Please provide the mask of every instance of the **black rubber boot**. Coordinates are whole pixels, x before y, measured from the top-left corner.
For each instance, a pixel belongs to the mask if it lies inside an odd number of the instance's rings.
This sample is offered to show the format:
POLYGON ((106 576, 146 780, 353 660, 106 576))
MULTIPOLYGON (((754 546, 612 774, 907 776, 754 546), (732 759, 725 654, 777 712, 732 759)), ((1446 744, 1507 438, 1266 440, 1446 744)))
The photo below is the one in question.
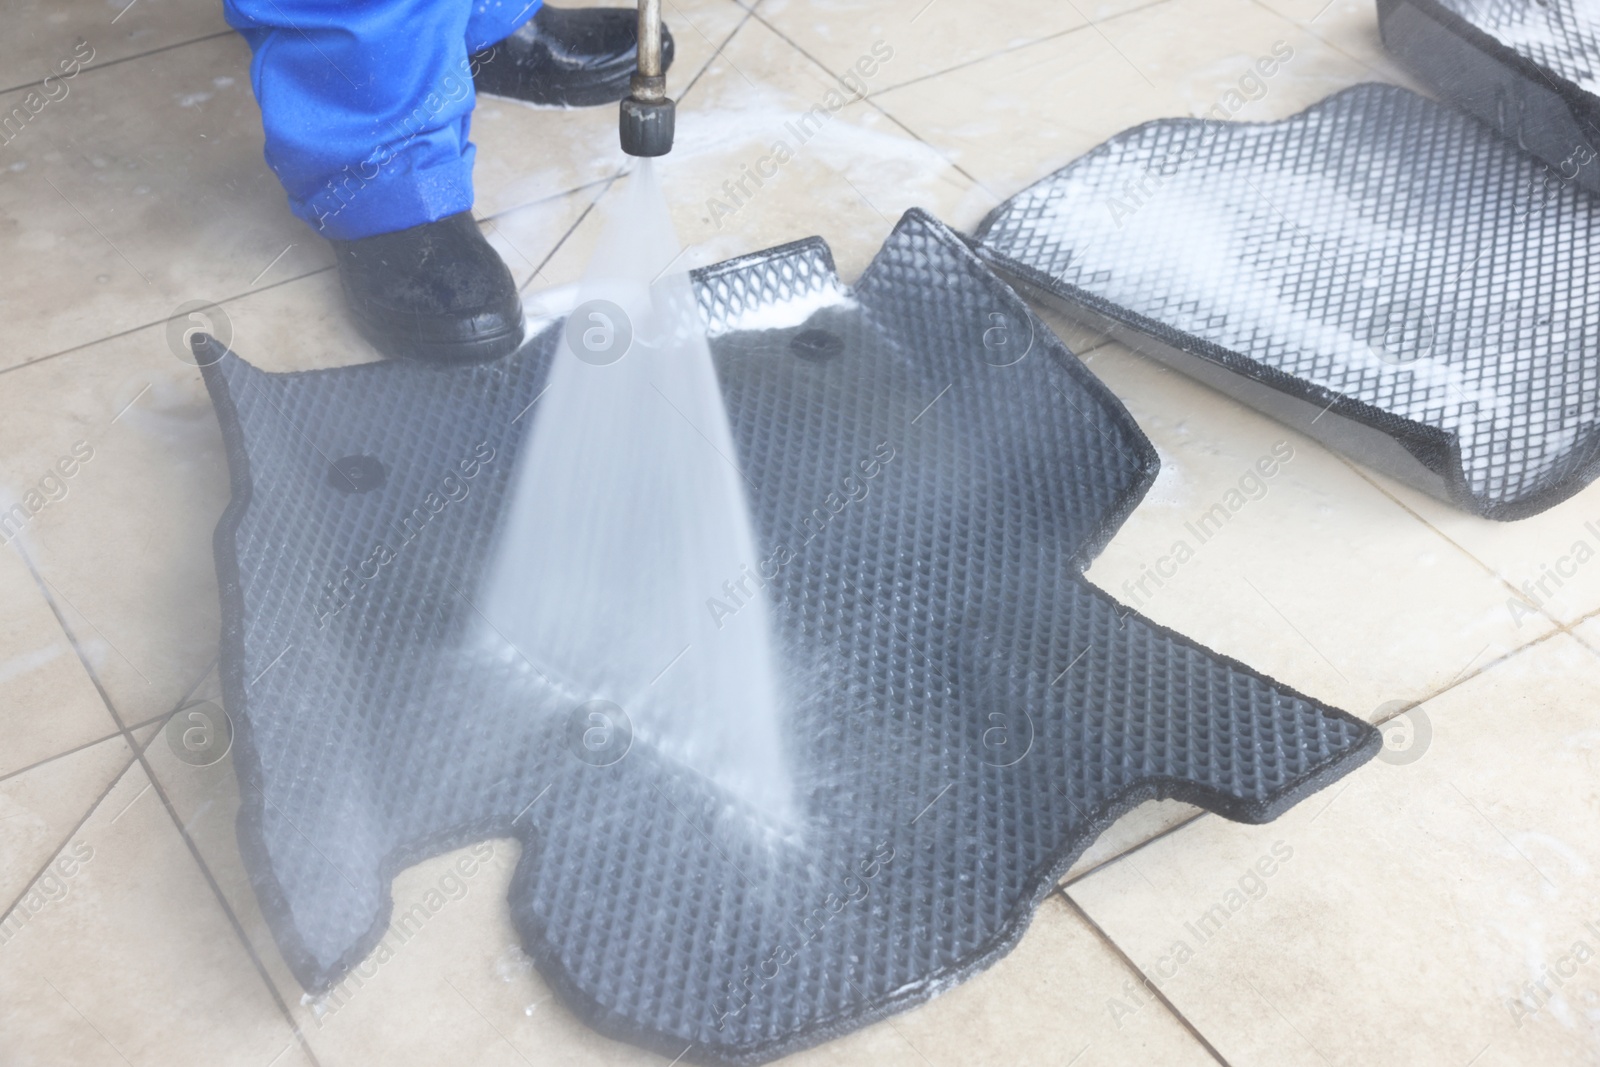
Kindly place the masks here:
MULTIPOLYGON (((580 107, 614 103, 628 95, 630 78, 636 68, 637 16, 635 9, 609 8, 564 9, 545 6, 513 34, 471 58, 476 70, 474 80, 477 91, 542 105, 580 107)), ((672 35, 663 27, 662 52, 663 70, 670 66, 675 50, 672 35)))
POLYGON ((501 358, 520 346, 524 330, 520 298, 508 268, 480 232, 469 211, 401 231, 349 241, 333 240, 340 277, 349 307, 363 336, 385 355, 444 363, 471 363, 501 358))

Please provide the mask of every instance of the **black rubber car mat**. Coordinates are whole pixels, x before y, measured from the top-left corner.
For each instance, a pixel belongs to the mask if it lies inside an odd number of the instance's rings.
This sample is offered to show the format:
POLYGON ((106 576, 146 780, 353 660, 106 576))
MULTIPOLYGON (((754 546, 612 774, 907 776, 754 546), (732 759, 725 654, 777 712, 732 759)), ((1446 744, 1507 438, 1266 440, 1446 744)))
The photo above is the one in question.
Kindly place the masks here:
POLYGON ((800 827, 776 831, 698 778, 636 743, 615 763, 581 754, 568 732, 571 708, 486 643, 472 601, 525 427, 557 338, 554 326, 502 363, 449 370, 396 362, 283 374, 262 373, 212 341, 203 364, 228 451, 234 496, 215 533, 223 609, 222 676, 242 797, 240 848, 278 946, 305 989, 329 996, 387 932, 395 872, 428 856, 490 836, 516 836, 524 849, 510 888, 511 913, 527 952, 570 1007, 603 1033, 691 1061, 752 1064, 812 1045, 929 998, 1005 954, 1071 861, 1118 815, 1148 798, 1178 797, 1240 821, 1266 821, 1377 753, 1381 736, 1371 727, 1127 611, 1080 573, 1150 485, 1158 458, 1124 409, 950 230, 916 210, 907 214, 854 288, 839 283, 826 245, 815 237, 695 273, 762 544, 772 550, 769 587, 794 699, 784 737, 802 808, 800 827))
POLYGON ((1378 0, 1379 28, 1386 47, 1450 101, 1498 129, 1507 138, 1543 159, 1551 169, 1542 184, 1553 188, 1569 180, 1600 194, 1600 9, 1587 0, 1378 0))
POLYGON ((1493 519, 1517 519, 1539 512, 1578 492, 1600 472, 1600 200, 1570 183, 1541 193, 1542 164, 1464 114, 1397 87, 1368 84, 1342 91, 1281 122, 1253 124, 1163 119, 1125 131, 996 208, 981 224, 975 239, 982 256, 1024 289, 1113 336, 1382 471, 1466 510, 1493 519))

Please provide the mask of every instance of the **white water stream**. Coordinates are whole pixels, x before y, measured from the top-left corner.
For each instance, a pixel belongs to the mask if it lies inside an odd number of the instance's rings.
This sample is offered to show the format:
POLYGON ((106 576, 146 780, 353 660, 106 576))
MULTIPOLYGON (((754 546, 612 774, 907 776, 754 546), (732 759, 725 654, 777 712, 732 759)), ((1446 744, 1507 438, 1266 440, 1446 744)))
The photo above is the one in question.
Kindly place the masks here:
POLYGON ((780 746, 780 705, 767 599, 748 578, 731 601, 723 585, 753 572, 758 556, 736 452, 690 279, 678 264, 679 245, 650 160, 642 160, 612 209, 552 365, 546 391, 532 411, 503 530, 481 604, 499 634, 579 703, 594 699, 611 700, 624 711, 637 738, 779 819, 787 815, 791 788, 780 746), (736 608, 731 615, 710 610, 712 597, 736 608))

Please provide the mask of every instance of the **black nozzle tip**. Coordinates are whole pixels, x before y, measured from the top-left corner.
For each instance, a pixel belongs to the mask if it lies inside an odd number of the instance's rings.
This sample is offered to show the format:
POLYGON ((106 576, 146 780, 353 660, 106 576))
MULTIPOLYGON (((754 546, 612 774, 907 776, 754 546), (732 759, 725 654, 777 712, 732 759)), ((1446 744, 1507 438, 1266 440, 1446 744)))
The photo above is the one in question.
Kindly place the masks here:
POLYGON ((656 157, 668 154, 673 146, 675 127, 675 105, 672 100, 642 101, 630 96, 621 101, 619 124, 621 145, 624 152, 635 157, 656 157))

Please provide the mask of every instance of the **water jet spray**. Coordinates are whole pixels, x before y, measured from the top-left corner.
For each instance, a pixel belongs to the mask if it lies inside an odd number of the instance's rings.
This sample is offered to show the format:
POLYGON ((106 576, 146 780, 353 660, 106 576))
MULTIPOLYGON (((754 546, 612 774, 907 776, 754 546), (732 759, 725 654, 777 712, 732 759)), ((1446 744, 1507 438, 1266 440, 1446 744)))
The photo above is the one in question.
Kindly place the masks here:
POLYGON ((665 95, 665 77, 662 59, 662 29, 660 0, 638 0, 637 47, 637 70, 631 79, 629 96, 620 102, 619 129, 622 149, 627 154, 638 157, 655 157, 667 154, 672 148, 675 126, 675 103, 665 95))

